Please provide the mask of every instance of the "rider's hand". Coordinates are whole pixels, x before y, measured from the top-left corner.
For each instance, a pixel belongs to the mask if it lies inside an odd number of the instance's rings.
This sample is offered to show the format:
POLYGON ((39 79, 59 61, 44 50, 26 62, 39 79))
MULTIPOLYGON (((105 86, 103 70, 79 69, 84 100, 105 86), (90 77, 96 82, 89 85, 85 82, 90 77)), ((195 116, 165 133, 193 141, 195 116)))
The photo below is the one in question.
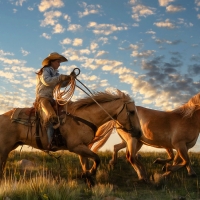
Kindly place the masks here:
POLYGON ((73 70, 70 74, 73 78, 76 78, 77 75, 76 74, 73 70))
POLYGON ((72 78, 68 75, 61 74, 59 77, 59 80, 62 81, 70 81, 71 79, 72 78))

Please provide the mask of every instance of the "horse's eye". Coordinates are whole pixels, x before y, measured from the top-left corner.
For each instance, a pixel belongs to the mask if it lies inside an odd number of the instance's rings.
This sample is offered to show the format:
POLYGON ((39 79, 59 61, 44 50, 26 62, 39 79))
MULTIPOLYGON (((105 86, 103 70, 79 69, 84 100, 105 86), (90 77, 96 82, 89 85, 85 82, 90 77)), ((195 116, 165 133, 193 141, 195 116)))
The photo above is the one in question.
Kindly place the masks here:
POLYGON ((133 110, 128 112, 132 115, 136 114, 135 113, 135 111, 133 110))

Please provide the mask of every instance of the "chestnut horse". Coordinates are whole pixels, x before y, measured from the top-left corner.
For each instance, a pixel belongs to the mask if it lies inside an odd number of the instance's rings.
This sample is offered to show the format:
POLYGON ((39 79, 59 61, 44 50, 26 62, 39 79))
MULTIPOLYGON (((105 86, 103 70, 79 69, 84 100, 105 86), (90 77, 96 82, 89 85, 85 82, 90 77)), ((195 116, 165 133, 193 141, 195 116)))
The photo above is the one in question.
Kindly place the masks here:
MULTIPOLYGON (((68 150, 79 155, 80 163, 81 161, 84 176, 88 182, 89 186, 93 184, 91 177, 95 175, 100 162, 99 156, 88 148, 88 144, 92 143, 93 139, 94 139, 96 130, 103 124, 112 119, 115 120, 116 124, 131 134, 137 136, 141 136, 141 129, 134 102, 129 96, 118 90, 115 94, 108 92, 95 92, 92 96, 81 99, 74 102, 70 102, 62 107, 65 117, 65 121, 59 128, 59 130, 66 142, 65 146, 57 150, 68 150), (85 164, 85 159, 92 159, 94 162, 92 168, 87 171, 85 164)), ((46 131, 44 128, 39 130, 41 145, 45 148, 41 149, 38 145, 36 139, 36 124, 32 123, 32 127, 24 125, 15 121, 11 123, 11 117, 14 113, 14 109, 0 115, 0 177, 3 178, 3 172, 9 152, 10 152, 20 145, 25 144, 41 150, 47 150, 48 142, 46 131)))
MULTIPOLYGON (((154 110, 146 108, 140 106, 136 106, 140 122, 142 128, 143 134, 140 139, 133 139, 132 145, 131 147, 127 145, 127 141, 131 139, 130 135, 123 130, 117 129, 118 134, 123 138, 122 143, 115 145, 114 148, 113 159, 109 162, 112 164, 116 163, 117 157, 117 152, 121 149, 127 146, 127 157, 130 163, 133 164, 137 158, 136 154, 144 144, 158 148, 165 148, 168 154, 168 159, 162 159, 158 158, 154 163, 166 164, 164 169, 167 171, 162 175, 166 176, 175 171, 185 166, 187 169, 189 176, 197 176, 191 165, 190 159, 187 151, 195 145, 199 135, 200 129, 200 125, 199 121, 200 117, 200 92, 194 96, 186 103, 175 109, 171 111, 162 111, 154 110), (176 150, 176 155, 174 159, 174 156, 173 149, 176 150), (172 164, 167 163, 173 160, 172 164), (133 157, 135 158, 133 160, 129 159, 133 157)), ((109 129, 110 131, 97 145, 93 150, 95 152, 106 142, 110 135, 113 130, 109 129)), ((110 128, 113 126, 112 121, 110 121, 97 131, 96 137, 100 135, 106 130, 106 126, 110 128)))

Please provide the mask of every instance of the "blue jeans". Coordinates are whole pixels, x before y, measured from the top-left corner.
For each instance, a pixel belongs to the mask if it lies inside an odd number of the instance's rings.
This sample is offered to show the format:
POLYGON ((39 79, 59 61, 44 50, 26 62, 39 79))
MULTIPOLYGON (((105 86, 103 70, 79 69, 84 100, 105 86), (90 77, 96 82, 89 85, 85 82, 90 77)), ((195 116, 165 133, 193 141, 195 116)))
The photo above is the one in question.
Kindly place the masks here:
POLYGON ((50 144, 53 138, 54 128, 53 130, 53 125, 50 123, 47 128, 47 132, 48 140, 49 144, 50 144))

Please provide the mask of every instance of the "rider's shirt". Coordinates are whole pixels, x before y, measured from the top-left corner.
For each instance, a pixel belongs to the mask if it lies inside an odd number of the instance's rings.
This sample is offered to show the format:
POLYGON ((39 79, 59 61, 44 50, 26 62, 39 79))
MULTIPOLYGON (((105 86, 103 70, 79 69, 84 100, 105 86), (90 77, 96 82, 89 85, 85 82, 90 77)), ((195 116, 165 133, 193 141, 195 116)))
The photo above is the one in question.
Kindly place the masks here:
POLYGON ((53 99, 53 91, 56 85, 59 83, 60 79, 59 80, 60 75, 57 69, 52 68, 54 67, 48 66, 50 67, 45 67, 43 68, 43 72, 42 74, 37 76, 36 96, 36 98, 44 97, 50 99, 50 100, 53 99))

